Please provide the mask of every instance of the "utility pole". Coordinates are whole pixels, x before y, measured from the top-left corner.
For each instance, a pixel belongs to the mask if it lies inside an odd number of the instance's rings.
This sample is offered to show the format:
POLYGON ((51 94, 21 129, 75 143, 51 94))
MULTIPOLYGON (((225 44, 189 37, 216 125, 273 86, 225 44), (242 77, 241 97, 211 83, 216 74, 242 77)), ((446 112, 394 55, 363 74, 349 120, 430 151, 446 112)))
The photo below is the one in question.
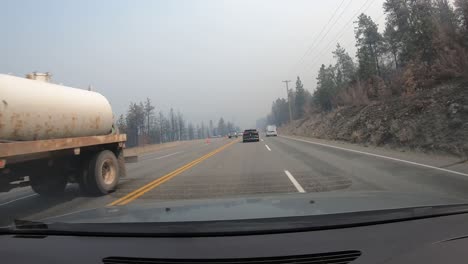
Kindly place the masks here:
POLYGON ((292 121, 292 117, 291 104, 291 100, 289 94, 290 96, 288 85, 289 82, 292 82, 289 80, 283 80, 285 81, 281 81, 284 82, 286 84, 286 88, 288 99, 289 115, 289 119, 291 123, 292 121))

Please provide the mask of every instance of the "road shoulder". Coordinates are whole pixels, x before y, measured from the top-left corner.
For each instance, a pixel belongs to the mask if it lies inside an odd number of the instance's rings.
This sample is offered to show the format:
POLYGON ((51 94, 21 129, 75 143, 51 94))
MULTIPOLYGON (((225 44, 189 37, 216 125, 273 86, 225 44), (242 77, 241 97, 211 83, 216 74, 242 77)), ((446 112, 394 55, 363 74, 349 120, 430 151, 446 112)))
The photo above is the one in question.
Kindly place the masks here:
POLYGON ((293 140, 311 141, 309 142, 341 148, 378 155, 411 162, 452 170, 464 173, 468 173, 468 160, 453 156, 447 155, 433 154, 408 151, 400 151, 386 147, 364 146, 346 142, 320 139, 300 136, 281 135, 278 137, 287 138, 293 140))

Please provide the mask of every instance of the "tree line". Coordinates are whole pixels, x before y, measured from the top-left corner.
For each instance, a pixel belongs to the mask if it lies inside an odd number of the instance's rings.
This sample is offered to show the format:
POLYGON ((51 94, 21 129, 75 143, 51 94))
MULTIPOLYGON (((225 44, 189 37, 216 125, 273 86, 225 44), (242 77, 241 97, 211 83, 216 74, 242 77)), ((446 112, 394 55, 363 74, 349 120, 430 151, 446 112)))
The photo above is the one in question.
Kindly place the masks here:
MULTIPOLYGON (((468 0, 455 0, 453 5, 447 0, 386 0, 383 5, 386 17, 385 30, 380 32, 377 24, 371 17, 363 13, 355 21, 355 38, 357 51, 354 60, 349 54, 338 42, 333 52, 334 64, 327 65, 322 64, 318 71, 316 88, 312 95, 305 90, 298 76, 295 90, 289 92, 288 96, 290 101, 294 119, 300 119, 307 113, 330 111, 340 106, 353 105, 365 105, 371 102, 397 96, 409 96, 419 91, 432 88, 436 84, 455 79, 468 79, 468 0)), ((267 118, 268 122, 278 125, 284 124, 289 121, 288 99, 279 98, 273 102, 271 112, 267 118)))
POLYGON ((226 121, 222 116, 216 124, 211 119, 208 123, 203 122, 194 124, 194 123, 186 120, 184 116, 180 111, 175 111, 172 107, 166 114, 162 110, 158 112, 148 97, 146 101, 137 103, 130 103, 129 107, 126 113, 119 116, 116 123, 119 133, 123 133, 127 134, 127 140, 126 144, 128 147, 137 146, 148 144, 158 144, 176 141, 200 139, 217 136, 226 136, 229 132, 241 130, 232 122, 226 121))

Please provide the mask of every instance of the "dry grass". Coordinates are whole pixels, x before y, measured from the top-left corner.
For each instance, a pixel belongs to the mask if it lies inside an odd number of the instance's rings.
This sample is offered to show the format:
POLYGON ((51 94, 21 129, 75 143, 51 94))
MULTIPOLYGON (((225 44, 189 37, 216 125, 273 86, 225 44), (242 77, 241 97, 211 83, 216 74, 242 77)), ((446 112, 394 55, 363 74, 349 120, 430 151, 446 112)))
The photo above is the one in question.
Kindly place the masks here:
POLYGON ((346 88, 341 90, 337 95, 334 101, 336 101, 335 102, 337 106, 352 105, 365 105, 370 103, 366 87, 367 86, 359 82, 355 82, 346 88))

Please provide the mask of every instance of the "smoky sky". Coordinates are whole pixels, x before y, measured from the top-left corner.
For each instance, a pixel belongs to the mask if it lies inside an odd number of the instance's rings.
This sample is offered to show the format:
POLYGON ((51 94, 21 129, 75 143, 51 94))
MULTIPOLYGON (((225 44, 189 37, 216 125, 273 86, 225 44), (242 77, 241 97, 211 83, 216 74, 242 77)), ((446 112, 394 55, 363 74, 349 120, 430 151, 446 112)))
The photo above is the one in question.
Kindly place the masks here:
POLYGON ((85 89, 90 86, 108 98, 116 114, 125 113, 129 103, 142 101, 149 97, 158 110, 168 111, 171 107, 182 112, 188 120, 195 122, 218 120, 221 116, 245 128, 254 126, 255 120, 269 113, 273 99, 286 96, 283 80, 291 80, 291 88, 299 75, 306 89, 313 93, 316 83, 316 73, 321 64, 333 63, 332 51, 338 42, 355 56, 354 27, 355 16, 362 12, 371 16, 382 30, 385 20, 382 7, 383 0, 304 0, 224 1, 220 0, 192 1, 169 0, 165 1, 32 1, 2 1, 0 13, 0 54, 0 72, 21 76, 31 71, 52 72, 54 82, 85 89))

